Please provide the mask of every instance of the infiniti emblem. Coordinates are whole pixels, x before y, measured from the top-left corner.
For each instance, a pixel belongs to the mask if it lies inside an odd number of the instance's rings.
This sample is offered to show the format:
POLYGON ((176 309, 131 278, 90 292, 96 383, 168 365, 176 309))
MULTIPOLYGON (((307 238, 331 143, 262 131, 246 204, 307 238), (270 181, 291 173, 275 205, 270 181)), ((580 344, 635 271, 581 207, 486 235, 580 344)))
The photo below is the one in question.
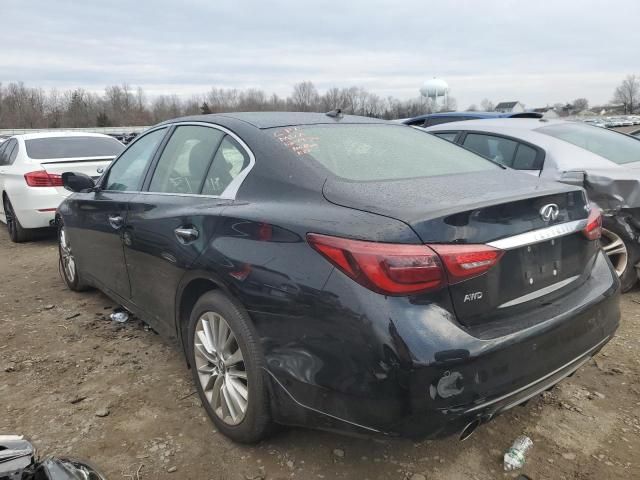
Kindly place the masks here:
POLYGON ((539 211, 541 217, 543 221, 547 222, 553 221, 557 219, 560 213, 558 205, 554 204, 547 204, 542 207, 539 211))

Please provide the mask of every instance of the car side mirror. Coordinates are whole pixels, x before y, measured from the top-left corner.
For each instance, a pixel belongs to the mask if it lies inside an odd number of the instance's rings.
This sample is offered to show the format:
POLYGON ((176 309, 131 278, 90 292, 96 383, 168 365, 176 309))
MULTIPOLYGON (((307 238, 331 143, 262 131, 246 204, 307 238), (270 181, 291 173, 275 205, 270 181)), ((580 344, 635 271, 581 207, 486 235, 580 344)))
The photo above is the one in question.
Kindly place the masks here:
POLYGON ((61 175, 64 188, 73 192, 85 192, 93 190, 95 187, 95 183, 93 179, 87 175, 82 173, 74 172, 66 172, 61 175))

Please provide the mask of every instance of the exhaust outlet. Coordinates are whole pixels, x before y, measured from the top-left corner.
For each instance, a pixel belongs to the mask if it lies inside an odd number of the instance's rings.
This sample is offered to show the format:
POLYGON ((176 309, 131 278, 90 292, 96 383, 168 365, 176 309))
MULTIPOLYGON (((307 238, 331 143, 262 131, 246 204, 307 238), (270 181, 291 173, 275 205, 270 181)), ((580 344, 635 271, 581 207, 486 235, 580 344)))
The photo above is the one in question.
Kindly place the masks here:
POLYGON ((477 428, 481 423, 481 419, 475 419, 464 427, 459 436, 459 441, 463 441, 467 439, 474 433, 477 428))

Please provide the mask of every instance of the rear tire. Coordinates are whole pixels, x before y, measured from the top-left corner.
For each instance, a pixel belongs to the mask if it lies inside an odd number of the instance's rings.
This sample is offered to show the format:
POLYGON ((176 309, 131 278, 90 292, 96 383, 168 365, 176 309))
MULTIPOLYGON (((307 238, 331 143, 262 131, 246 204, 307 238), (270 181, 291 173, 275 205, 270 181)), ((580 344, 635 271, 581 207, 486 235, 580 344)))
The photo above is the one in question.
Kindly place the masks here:
POLYGON ((635 266, 640 260, 640 245, 632 240, 628 239, 628 235, 620 225, 614 219, 604 216, 601 243, 603 250, 607 255, 620 279, 622 292, 627 292, 634 286, 638 279, 638 275, 635 266))
POLYGON ((32 231, 28 229, 23 228, 19 220, 16 215, 10 200, 5 196, 3 200, 4 209, 7 227, 10 239, 15 243, 23 243, 32 240, 32 231))
POLYGON ((265 438, 271 433, 273 425, 270 412, 268 390, 264 370, 264 362, 257 333, 244 309, 219 291, 210 291, 201 296, 194 306, 189 320, 187 354, 197 392, 209 417, 218 430, 234 441, 242 443, 255 443, 265 438), (227 327, 230 331, 227 336, 227 327))
POLYGON ((76 261, 72 251, 71 244, 66 234, 64 225, 60 218, 58 230, 59 268, 64 281, 67 286, 70 290, 78 292, 87 290, 91 287, 83 281, 78 269, 76 261))

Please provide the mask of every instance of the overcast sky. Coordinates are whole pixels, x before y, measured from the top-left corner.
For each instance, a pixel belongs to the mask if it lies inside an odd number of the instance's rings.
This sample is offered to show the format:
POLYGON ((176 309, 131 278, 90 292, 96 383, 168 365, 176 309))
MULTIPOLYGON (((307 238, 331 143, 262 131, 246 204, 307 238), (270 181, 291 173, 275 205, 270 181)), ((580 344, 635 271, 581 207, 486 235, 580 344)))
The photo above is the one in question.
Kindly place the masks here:
POLYGON ((149 94, 170 93, 188 95, 207 91, 211 87, 254 87, 288 96, 294 83, 311 79, 321 92, 332 86, 362 86, 381 95, 392 95, 404 99, 417 96, 421 83, 435 75, 447 81, 460 109, 489 97, 492 101, 519 100, 533 108, 586 96, 592 104, 608 101, 625 74, 640 73, 640 0, 595 1, 591 0, 494 0, 388 1, 366 0, 315 1, 139 0, 134 1, 0 0, 0 82, 23 81, 28 85, 61 88, 80 87, 99 92, 107 85, 125 82, 143 86, 149 94))

